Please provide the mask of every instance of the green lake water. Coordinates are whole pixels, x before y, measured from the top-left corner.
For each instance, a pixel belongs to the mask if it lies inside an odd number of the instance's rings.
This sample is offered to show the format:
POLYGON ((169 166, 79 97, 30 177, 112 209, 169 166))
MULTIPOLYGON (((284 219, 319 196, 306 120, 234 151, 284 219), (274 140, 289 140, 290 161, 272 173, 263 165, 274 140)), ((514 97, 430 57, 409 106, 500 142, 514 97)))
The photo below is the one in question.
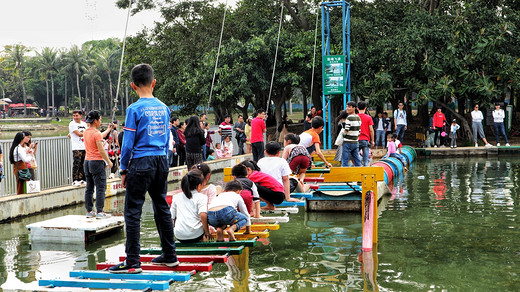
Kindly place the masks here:
MULTIPOLYGON (((392 187, 395 193, 384 206, 379 221, 378 246, 372 256, 361 255, 361 218, 359 214, 345 213, 305 213, 302 208, 298 214, 290 214, 290 223, 282 223, 279 230, 271 232, 269 240, 261 242, 241 256, 235 256, 226 264, 214 264, 212 272, 200 272, 187 283, 173 283, 170 291, 364 291, 410 291, 520 291, 520 206, 520 158, 509 158, 487 160, 483 158, 466 159, 420 160, 392 187)), ((86 269, 94 270, 96 262, 115 261, 124 253, 124 231, 118 232, 86 246, 31 245, 25 225, 68 214, 84 214, 83 206, 76 206, 0 225, 0 287, 4 290, 45 290, 37 286, 37 279, 67 278, 70 270, 86 269)), ((141 243, 143 247, 159 247, 151 205, 147 202, 144 209, 141 243)), ((121 213, 124 196, 106 199, 106 204, 112 212, 121 213)), ((61 291, 72 291, 72 289, 53 289, 61 291)))

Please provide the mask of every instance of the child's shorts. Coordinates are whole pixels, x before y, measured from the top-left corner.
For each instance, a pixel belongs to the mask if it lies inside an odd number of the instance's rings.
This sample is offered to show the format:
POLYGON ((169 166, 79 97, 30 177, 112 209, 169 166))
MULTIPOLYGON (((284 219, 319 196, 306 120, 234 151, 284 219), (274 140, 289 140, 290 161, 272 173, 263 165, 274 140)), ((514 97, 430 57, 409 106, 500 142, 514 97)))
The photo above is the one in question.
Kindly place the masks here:
POLYGON ((208 223, 212 226, 216 228, 234 224, 237 225, 237 231, 244 227, 247 222, 247 217, 243 214, 238 212, 234 207, 229 206, 217 211, 207 211, 208 219, 208 223))
POLYGON ((310 163, 310 160, 308 156, 304 155, 298 155, 292 159, 290 164, 289 165, 291 169, 291 171, 295 174, 305 173, 309 167, 310 163))

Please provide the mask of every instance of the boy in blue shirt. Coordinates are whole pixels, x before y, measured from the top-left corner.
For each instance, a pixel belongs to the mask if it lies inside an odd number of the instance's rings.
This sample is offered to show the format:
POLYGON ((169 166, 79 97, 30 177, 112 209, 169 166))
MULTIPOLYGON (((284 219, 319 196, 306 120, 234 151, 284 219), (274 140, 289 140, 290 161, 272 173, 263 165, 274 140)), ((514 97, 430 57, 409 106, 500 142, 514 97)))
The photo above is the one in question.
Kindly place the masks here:
POLYGON ((174 267, 179 264, 176 254, 172 222, 170 210, 166 200, 168 168, 167 154, 170 136, 169 132, 170 111, 166 105, 153 96, 153 90, 156 83, 153 72, 153 68, 147 64, 141 64, 134 67, 131 72, 132 81, 131 86, 140 98, 127 109, 121 153, 120 171, 123 187, 126 187, 124 214, 127 238, 126 243, 126 261, 109 268, 110 273, 138 273, 142 271, 140 261, 140 220, 147 190, 153 202, 154 217, 162 247, 162 254, 152 260, 152 263, 174 267))

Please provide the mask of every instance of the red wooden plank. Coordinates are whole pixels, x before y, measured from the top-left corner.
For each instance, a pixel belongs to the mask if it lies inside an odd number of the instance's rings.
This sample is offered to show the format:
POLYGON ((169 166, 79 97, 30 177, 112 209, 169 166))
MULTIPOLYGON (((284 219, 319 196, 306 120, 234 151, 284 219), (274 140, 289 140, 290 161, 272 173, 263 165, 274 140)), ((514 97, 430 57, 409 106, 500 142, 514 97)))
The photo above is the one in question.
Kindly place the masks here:
MULTIPOLYGON (((226 263, 228 259, 228 255, 203 255, 199 256, 195 255, 188 255, 184 256, 180 255, 177 257, 179 261, 179 262, 184 263, 200 263, 198 262, 205 263, 211 262, 218 263, 226 263)), ((156 255, 141 255, 140 258, 141 262, 150 262, 154 258, 158 256, 156 255)), ((126 258, 125 256, 120 256, 119 259, 122 263, 126 258)))
MULTIPOLYGON (((182 264, 182 263, 175 267, 170 267, 163 265, 145 264, 141 264, 141 268, 144 270, 167 271, 190 271, 194 270, 199 271, 211 271, 213 262, 208 263, 196 264, 182 264)), ((98 263, 95 267, 99 270, 103 270, 108 268, 117 264, 118 263, 98 263)))
POLYGON ((324 182, 325 178, 323 177, 305 177, 304 180, 304 182, 324 182))

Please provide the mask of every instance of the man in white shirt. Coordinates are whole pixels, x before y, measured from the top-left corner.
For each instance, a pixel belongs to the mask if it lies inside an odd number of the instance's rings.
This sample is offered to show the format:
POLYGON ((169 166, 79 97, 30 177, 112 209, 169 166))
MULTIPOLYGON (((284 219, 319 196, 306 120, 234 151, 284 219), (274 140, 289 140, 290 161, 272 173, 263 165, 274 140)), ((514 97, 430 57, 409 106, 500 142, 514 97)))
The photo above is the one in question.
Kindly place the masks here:
POLYGON ((495 103, 495 109, 492 113, 494 121, 495 136, 497 144, 497 146, 500 146, 500 139, 499 141, 500 134, 503 136, 506 144, 506 146, 510 146, 505 129, 504 124, 505 114, 504 110, 501 109, 501 106, 499 102, 495 103))
POLYGON ((403 142, 404 137, 404 133, 407 129, 407 121, 406 110, 404 110, 404 104, 403 102, 399 102, 398 107, 398 109, 394 110, 393 116, 394 120, 394 125, 397 136, 398 134, 398 139, 403 142))
POLYGON ((87 124, 82 121, 82 110, 73 110, 73 120, 69 124, 69 134, 71 141, 71 147, 73 154, 73 167, 72 171, 73 179, 73 186, 79 186, 83 184, 86 184, 85 179, 84 167, 83 166, 86 154, 85 149, 83 138, 83 133, 87 128, 87 124))
MULTIPOLYGON (((270 175, 274 178, 280 183, 284 186, 285 201, 291 201, 296 202, 300 200, 290 197, 291 189, 291 184, 289 178, 289 176, 292 172, 289 165, 287 161, 279 156, 281 148, 278 142, 271 141, 266 144, 266 149, 265 151, 266 157, 260 159, 257 163, 261 170, 263 172, 270 175)), ((297 185, 297 181, 294 187, 294 189, 297 185)))

